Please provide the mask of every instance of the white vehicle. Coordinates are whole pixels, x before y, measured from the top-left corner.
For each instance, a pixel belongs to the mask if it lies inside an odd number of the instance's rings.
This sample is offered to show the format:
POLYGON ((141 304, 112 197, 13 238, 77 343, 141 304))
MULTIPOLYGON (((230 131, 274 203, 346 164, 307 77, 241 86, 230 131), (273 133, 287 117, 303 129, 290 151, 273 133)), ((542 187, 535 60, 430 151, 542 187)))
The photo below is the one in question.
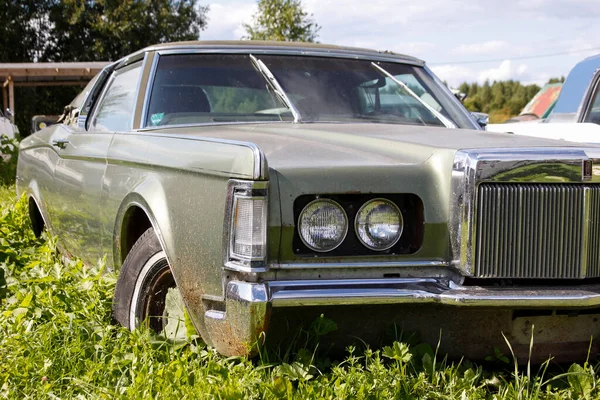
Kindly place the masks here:
POLYGON ((507 132, 516 134, 577 142, 600 143, 600 53, 580 62, 570 72, 563 86, 555 107, 547 118, 537 120, 513 123, 491 124, 486 127, 488 131, 507 132))
POLYGON ((0 136, 5 135, 10 138, 14 138, 19 132, 17 126, 11 123, 10 117, 12 117, 12 112, 8 109, 3 113, 0 109, 0 136))

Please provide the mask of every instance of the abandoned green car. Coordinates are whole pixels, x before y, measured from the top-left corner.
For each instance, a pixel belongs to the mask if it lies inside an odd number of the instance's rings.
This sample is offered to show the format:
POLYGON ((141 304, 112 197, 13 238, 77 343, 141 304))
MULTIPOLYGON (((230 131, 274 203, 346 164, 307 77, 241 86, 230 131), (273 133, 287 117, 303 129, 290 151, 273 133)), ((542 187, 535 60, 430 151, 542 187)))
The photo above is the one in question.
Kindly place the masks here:
POLYGON ((59 123, 41 130, 21 142, 16 190, 28 196, 32 226, 38 235, 45 229, 58 236, 62 253, 94 264, 105 255, 107 266, 119 275, 114 298, 114 318, 132 330, 145 321, 158 332, 171 324, 170 296, 181 296, 197 333, 224 355, 248 355, 262 335, 286 330, 277 317, 339 313, 339 332, 366 340, 377 336, 375 326, 395 323, 399 330, 421 332, 423 340, 436 344, 442 329, 441 351, 476 358, 492 353, 494 346, 504 346, 503 332, 516 350, 529 348, 531 326, 535 324, 535 353, 573 359, 588 352, 590 337, 600 332, 600 172, 600 147, 485 132, 421 60, 392 53, 330 46, 246 41, 174 43, 147 48, 111 64, 94 79, 66 110, 59 123))

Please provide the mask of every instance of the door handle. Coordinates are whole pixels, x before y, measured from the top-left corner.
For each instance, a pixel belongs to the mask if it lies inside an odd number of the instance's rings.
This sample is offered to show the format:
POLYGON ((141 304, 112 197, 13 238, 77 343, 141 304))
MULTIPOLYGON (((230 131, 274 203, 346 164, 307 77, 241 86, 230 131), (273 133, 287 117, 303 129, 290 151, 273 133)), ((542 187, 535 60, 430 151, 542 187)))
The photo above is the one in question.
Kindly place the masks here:
POLYGON ((69 142, 69 140, 65 139, 57 139, 59 140, 54 140, 52 143, 52 145, 62 149, 66 148, 66 147, 69 142))

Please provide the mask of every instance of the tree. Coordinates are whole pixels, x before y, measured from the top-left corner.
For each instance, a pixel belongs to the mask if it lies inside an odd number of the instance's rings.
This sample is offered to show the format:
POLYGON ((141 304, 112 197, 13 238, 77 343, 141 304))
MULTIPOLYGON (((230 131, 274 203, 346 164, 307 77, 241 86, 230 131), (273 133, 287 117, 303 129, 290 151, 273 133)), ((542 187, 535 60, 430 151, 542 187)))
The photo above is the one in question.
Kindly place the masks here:
POLYGON ((313 19, 312 14, 308 14, 303 8, 300 0, 258 0, 258 12, 253 15, 253 20, 252 25, 248 24, 244 24, 247 35, 244 39, 257 40, 293 41, 315 42, 317 38, 320 27, 313 19))
POLYGON ((27 62, 36 61, 39 57, 44 47, 45 38, 42 33, 48 31, 48 22, 46 17, 50 3, 49 1, 33 0, 9 0, 0 5, 0 62, 27 62))
POLYGON ((62 0, 55 3, 49 12, 49 20, 53 27, 51 33, 53 40, 44 53, 46 59, 56 61, 75 61, 114 60, 152 44, 174 41, 197 40, 201 31, 206 25, 206 13, 209 7, 197 6, 197 0, 102 0, 91 1, 71 0, 62 0))
POLYGON ((549 84, 560 83, 564 83, 565 79, 564 75, 559 78, 550 78, 548 82, 546 83, 549 84))

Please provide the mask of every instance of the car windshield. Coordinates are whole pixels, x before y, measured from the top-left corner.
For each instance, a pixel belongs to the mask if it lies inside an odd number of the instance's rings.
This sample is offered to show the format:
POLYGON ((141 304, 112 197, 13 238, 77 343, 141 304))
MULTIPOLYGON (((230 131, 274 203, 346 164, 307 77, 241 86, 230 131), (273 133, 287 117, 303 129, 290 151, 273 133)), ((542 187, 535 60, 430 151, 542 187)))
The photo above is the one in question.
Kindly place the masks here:
POLYGON ((162 55, 158 64, 150 98, 145 126, 157 126, 225 122, 258 122, 281 121, 314 122, 360 122, 391 123, 451 127, 460 126, 472 128, 452 97, 422 67, 399 63, 325 57, 228 54, 162 55))

